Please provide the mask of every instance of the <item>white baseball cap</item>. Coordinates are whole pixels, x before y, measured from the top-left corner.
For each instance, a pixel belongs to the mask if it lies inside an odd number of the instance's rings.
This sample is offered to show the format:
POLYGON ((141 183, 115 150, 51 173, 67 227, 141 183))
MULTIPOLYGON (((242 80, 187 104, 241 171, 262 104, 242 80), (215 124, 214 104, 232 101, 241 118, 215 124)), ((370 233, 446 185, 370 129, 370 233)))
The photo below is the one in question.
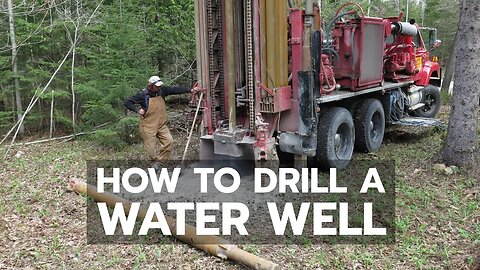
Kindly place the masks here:
POLYGON ((149 84, 154 84, 155 86, 159 86, 163 85, 163 83, 158 76, 152 76, 151 78, 150 76, 149 82, 148 80, 149 84))

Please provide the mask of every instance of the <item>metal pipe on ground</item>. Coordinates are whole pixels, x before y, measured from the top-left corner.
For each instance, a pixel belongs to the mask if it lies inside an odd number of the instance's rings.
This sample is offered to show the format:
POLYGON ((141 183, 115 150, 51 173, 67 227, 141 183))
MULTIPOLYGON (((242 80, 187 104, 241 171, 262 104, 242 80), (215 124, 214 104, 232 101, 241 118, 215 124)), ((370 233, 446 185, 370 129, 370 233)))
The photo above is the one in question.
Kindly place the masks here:
MULTIPOLYGON (((216 236, 211 236, 197 235, 195 227, 185 223, 185 235, 176 235, 176 220, 166 215, 165 218, 173 237, 185 243, 193 246, 220 258, 233 260, 246 266, 252 269, 265 270, 275 270, 280 269, 278 265, 274 263, 247 252, 228 242, 223 238, 216 236), (214 244, 204 244, 206 243, 216 243, 214 244)), ((71 188, 78 193, 90 196, 95 202, 104 202, 110 207, 114 207, 118 203, 122 203, 125 211, 129 212, 132 202, 129 201, 119 196, 107 192, 99 193, 94 186, 90 185, 79 179, 71 179, 70 184, 71 188)), ((136 218, 141 221, 145 216, 148 210, 145 207, 141 207, 136 218)))

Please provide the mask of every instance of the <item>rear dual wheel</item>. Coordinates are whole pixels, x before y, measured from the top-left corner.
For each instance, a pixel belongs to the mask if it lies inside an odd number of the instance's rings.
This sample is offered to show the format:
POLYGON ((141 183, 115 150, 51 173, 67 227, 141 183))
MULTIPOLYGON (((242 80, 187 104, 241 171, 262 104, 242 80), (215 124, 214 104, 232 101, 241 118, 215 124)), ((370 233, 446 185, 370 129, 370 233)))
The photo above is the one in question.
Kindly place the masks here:
POLYGON ((352 118, 352 114, 349 110, 340 107, 328 108, 321 114, 319 121, 317 133, 317 146, 316 161, 318 166, 324 169, 333 168, 344 169, 351 160, 354 148, 363 152, 373 152, 379 149, 383 140, 385 128, 385 115, 383 106, 379 100, 375 99, 367 99, 359 103, 353 113, 356 118, 352 118))
POLYGON ((383 106, 379 100, 375 99, 365 99, 356 109, 354 115, 355 132, 356 136, 355 145, 355 149, 361 152, 376 152, 381 146, 383 140, 385 129, 385 115, 383 106))
POLYGON ((316 160, 318 165, 323 169, 334 168, 342 169, 346 167, 352 157, 355 139, 355 134, 354 123, 351 114, 347 109, 339 107, 329 108, 320 116, 317 134, 317 149, 316 160))

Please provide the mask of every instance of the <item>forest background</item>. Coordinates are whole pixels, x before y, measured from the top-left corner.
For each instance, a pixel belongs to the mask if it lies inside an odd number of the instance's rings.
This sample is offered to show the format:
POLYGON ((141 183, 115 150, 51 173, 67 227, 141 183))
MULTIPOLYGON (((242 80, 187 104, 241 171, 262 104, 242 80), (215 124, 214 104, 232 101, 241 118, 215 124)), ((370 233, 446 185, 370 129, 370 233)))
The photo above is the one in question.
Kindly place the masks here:
MULTIPOLYGON (((147 78, 152 75, 158 75, 168 84, 191 86, 196 78, 195 56, 194 3, 190 0, 99 0, 95 1, 75 0, 1 0, 0 5, 0 95, 0 134, 5 134, 28 110, 20 136, 57 136, 88 131, 101 127, 94 135, 97 142, 121 148, 128 140, 124 128, 137 125, 138 117, 126 115, 122 100, 145 86, 147 78)), ((370 16, 386 17, 395 16, 402 12, 415 19, 419 25, 438 28, 438 38, 443 41, 442 47, 435 51, 442 65, 446 65, 457 29, 459 10, 457 0, 363 0, 358 2, 370 16)), ((346 0, 322 0, 323 22, 327 23, 335 12, 346 0)))

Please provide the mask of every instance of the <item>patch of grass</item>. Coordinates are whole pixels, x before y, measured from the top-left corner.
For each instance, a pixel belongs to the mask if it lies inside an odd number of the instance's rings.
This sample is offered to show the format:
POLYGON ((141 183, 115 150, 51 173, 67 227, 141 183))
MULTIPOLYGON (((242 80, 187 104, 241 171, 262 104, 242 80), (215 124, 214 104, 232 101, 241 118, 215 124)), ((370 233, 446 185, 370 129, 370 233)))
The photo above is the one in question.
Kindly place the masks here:
POLYGON ((17 178, 13 179, 10 184, 10 188, 12 193, 18 193, 18 192, 20 188, 20 184, 19 179, 15 179, 17 178))
POLYGON ((4 203, 0 204, 0 215, 3 216, 7 213, 7 208, 6 204, 2 204, 4 203))
POLYGON ((477 180, 473 178, 463 178, 463 177, 459 179, 459 180, 456 184, 456 189, 459 190, 463 190, 476 187, 477 181, 477 180))
POLYGON ((61 243, 60 243, 58 235, 54 235, 50 241, 50 246, 49 244, 48 250, 51 254, 51 256, 54 256, 62 247, 61 243))
POLYGON ((345 269, 345 262, 344 264, 343 260, 338 257, 332 257, 332 264, 335 269, 345 269))
POLYGON ((466 219, 470 216, 476 213, 479 213, 479 207, 478 203, 474 202, 468 202, 466 205, 466 207, 463 207, 462 210, 463 218, 466 219))
POLYGON ((330 266, 330 264, 328 258, 328 254, 322 251, 318 251, 312 256, 314 257, 310 260, 310 264, 317 266, 324 267, 330 266))
POLYGON ((199 259, 199 256, 196 254, 191 254, 188 259, 190 262, 194 262, 199 259))
POLYGON ((470 267, 474 267, 473 266, 475 262, 475 260, 473 256, 472 255, 468 255, 470 256, 467 256, 466 260, 466 264, 470 267))
POLYGON ((407 248, 408 248, 411 255, 412 261, 414 262, 415 266, 421 269, 425 267, 427 264, 429 260, 429 256, 432 255, 432 247, 430 246, 419 238, 415 236, 407 237, 407 238, 405 242, 407 248))
POLYGON ((145 260, 146 256, 146 255, 142 248, 140 248, 138 252, 136 257, 135 258, 133 265, 133 269, 142 269, 142 267, 141 266, 143 261, 145 260))
POLYGON ((448 264, 449 262, 450 257, 451 253, 451 249, 450 246, 446 245, 443 248, 442 252, 444 260, 444 262, 448 264))
POLYGON ((475 235, 474 233, 475 244, 478 244, 476 245, 480 244, 480 223, 477 223, 475 226, 475 235))
POLYGON ((401 217, 397 218, 396 223, 395 221, 395 226, 399 232, 400 231, 403 235, 404 234, 407 232, 409 226, 410 220, 408 216, 403 216, 405 217, 401 217))
POLYGON ((254 245, 252 244, 250 245, 245 245, 241 248, 244 250, 255 255, 259 255, 259 250, 258 245, 254 245))
POLYGON ((121 254, 115 253, 113 254, 109 254, 109 256, 102 257, 102 260, 106 267, 111 267, 109 268, 118 267, 122 264, 123 260, 121 254))
POLYGON ((458 205, 460 204, 462 199, 463 199, 463 194, 457 190, 454 191, 450 194, 452 197, 451 196, 452 202, 454 205, 458 205))
POLYGON ((418 228, 418 232, 423 233, 427 231, 428 227, 428 225, 424 223, 420 224, 419 224, 418 228))
POLYGON ((451 96, 452 97, 448 92, 449 91, 441 91, 440 93, 442 104, 442 106, 446 106, 450 104, 451 100, 451 96))
POLYGON ((372 267, 375 265, 375 262, 373 257, 372 254, 364 252, 360 252, 362 253, 357 253, 355 257, 363 266, 372 267))
POLYGON ((312 244, 312 240, 309 238, 301 236, 303 237, 301 237, 302 245, 305 247, 310 247, 312 244))
POLYGON ((42 208, 39 209, 38 212, 37 211, 39 217, 43 219, 44 218, 48 216, 49 216, 50 213, 48 212, 47 208, 42 207, 42 208))
POLYGON ((174 244, 162 244, 162 251, 163 249, 168 256, 168 254, 172 254, 176 251, 175 250, 174 244))
POLYGON ((465 239, 474 240, 473 238, 473 234, 472 234, 468 231, 462 228, 459 228, 458 230, 461 237, 465 239))
POLYGON ((289 246, 285 247, 282 252, 285 257, 294 258, 295 258, 298 250, 289 246))
POLYGON ((21 200, 20 200, 16 202, 15 206, 15 210, 14 210, 17 215, 19 215, 23 216, 29 212, 30 208, 21 200))

